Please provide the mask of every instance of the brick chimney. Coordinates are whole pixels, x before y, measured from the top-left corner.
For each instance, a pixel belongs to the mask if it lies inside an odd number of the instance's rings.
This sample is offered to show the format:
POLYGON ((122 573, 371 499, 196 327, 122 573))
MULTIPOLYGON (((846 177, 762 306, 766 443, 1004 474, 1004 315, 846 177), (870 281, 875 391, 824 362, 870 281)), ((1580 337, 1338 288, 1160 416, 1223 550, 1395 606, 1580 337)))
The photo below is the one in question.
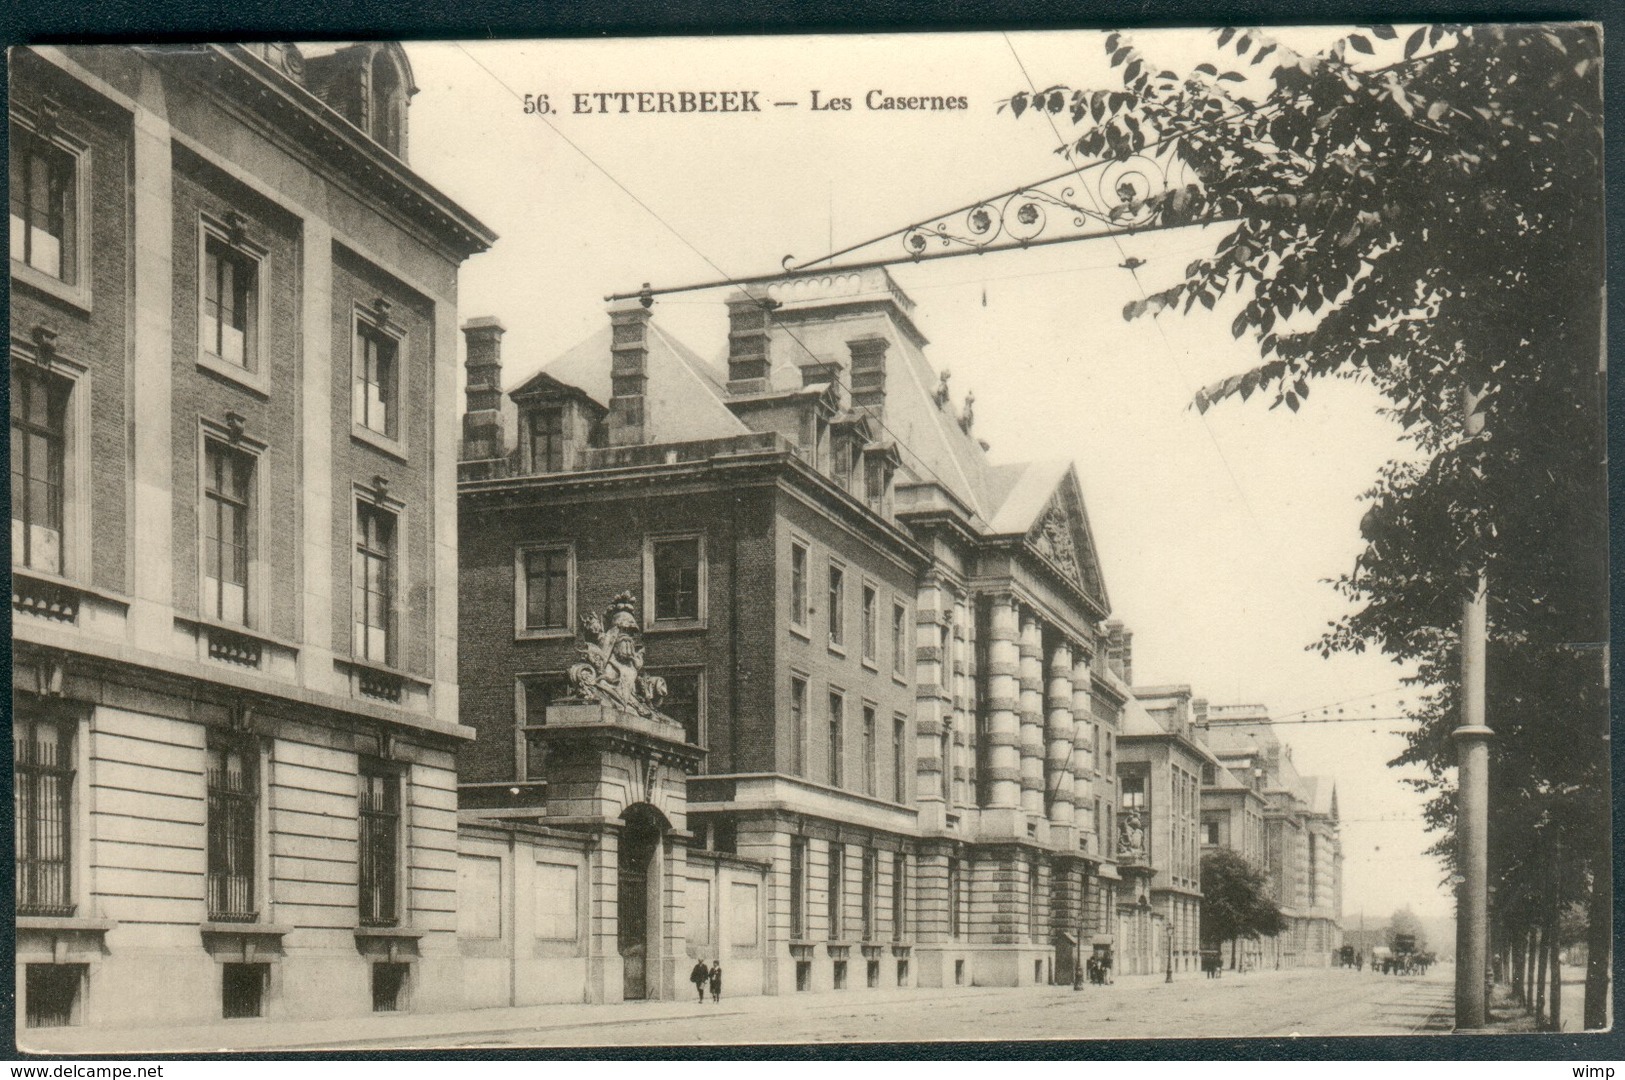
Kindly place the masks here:
POLYGON ((649 309, 635 298, 614 304, 609 310, 612 327, 611 360, 612 386, 607 418, 607 439, 610 446, 640 445, 646 441, 646 405, 649 309))
POLYGON ((886 396, 886 355, 890 342, 885 337, 875 336, 849 341, 852 401, 853 408, 883 408, 886 396))
POLYGON ((775 303, 764 296, 741 290, 731 295, 727 301, 729 321, 728 388, 730 393, 740 394, 757 393, 767 389, 770 369, 769 342, 770 312, 775 303))
POLYGON ((463 444, 462 459, 471 461, 491 459, 502 456, 505 438, 501 408, 501 340, 506 328, 494 315, 469 319, 462 327, 466 343, 466 409, 463 419, 463 444))

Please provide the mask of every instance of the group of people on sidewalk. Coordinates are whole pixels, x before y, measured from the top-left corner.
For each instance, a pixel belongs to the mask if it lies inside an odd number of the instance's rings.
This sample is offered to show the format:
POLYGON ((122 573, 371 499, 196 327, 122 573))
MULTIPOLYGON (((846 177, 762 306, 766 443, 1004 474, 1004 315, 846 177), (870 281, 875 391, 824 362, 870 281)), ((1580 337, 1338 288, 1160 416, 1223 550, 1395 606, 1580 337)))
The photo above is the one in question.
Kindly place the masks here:
POLYGON ((704 1002, 707 988, 709 988, 713 1002, 719 1002, 722 986, 722 971, 719 959, 708 966, 702 958, 698 961, 690 973, 690 980, 696 987, 699 1004, 704 1002))

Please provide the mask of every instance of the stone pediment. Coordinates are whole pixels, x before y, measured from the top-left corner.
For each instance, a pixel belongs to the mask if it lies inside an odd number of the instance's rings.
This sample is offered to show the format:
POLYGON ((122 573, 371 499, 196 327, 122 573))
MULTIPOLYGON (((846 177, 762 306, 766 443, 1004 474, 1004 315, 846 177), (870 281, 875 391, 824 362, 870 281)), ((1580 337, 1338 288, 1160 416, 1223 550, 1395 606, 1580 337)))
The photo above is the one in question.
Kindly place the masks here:
POLYGON ((1104 611, 1110 606, 1080 489, 1074 471, 1068 469, 1040 512, 1035 517, 1026 535, 1026 545, 1104 611))

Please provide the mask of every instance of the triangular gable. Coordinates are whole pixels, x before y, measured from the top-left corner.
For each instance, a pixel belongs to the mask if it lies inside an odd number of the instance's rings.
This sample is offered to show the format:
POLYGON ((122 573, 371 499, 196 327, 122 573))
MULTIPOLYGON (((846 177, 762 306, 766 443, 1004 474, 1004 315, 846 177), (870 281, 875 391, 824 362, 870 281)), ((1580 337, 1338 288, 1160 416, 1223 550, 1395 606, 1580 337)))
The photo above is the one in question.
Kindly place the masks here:
POLYGON ((1041 510, 1037 513, 1026 533, 1027 545, 1104 611, 1110 611, 1110 604, 1075 469, 1069 466, 1041 510))

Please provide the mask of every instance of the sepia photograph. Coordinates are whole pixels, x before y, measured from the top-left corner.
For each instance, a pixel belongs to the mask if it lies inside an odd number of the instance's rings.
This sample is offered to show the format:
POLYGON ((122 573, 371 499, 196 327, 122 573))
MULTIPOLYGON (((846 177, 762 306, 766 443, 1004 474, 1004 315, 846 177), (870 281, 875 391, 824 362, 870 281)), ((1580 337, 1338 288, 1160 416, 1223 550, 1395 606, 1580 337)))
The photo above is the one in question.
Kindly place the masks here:
POLYGON ((8 52, 15 1048, 20 1056, 759 1047, 1056 1043, 1063 1058, 1098 1040, 1436 1037, 1445 1058, 1471 1036, 1553 1034, 1578 1055, 1614 1026, 1602 26, 1553 22, 565 38, 17 45, 8 52))

